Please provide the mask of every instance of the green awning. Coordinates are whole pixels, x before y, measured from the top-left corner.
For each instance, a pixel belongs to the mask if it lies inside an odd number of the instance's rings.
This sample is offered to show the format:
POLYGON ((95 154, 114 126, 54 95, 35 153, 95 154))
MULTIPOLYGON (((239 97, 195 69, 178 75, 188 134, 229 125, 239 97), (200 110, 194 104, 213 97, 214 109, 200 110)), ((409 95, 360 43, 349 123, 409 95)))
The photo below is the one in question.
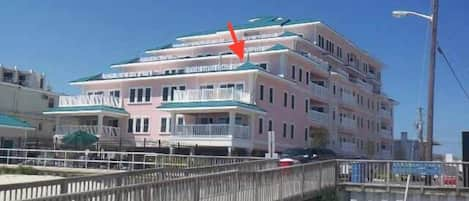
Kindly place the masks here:
POLYGON ((15 117, 0 113, 0 127, 7 128, 11 128, 29 130, 34 130, 34 127, 33 127, 27 122, 19 119, 15 117))
POLYGON ((73 133, 65 135, 62 139, 62 142, 66 145, 78 147, 86 147, 91 145, 97 142, 99 138, 95 135, 91 134, 81 130, 80 130, 73 133))

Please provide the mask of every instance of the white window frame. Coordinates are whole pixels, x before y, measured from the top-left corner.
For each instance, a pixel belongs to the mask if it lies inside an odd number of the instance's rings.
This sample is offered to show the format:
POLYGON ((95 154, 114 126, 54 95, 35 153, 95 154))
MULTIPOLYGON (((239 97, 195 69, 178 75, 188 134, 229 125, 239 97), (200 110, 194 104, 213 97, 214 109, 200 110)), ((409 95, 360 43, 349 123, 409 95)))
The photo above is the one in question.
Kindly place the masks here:
POLYGON ((151 103, 152 99, 153 89, 151 86, 141 86, 137 87, 130 87, 128 91, 128 104, 132 105, 147 104, 151 103), (138 89, 143 89, 142 100, 141 102, 138 102, 138 89), (150 100, 148 101, 145 100, 146 94, 146 89, 149 88, 150 88, 150 100), (131 90, 134 89, 135 89, 135 93, 134 102, 131 102, 131 96, 130 98, 131 90))
POLYGON ((187 86, 184 82, 183 84, 179 84, 165 85, 161 85, 160 92, 160 96, 161 102, 166 102, 171 101, 171 88, 176 86, 178 91, 181 86, 183 86, 187 91, 187 86), (167 100, 163 100, 163 89, 167 87, 168 89, 169 87, 168 96, 167 100))
POLYGON ((130 132, 128 133, 135 134, 149 134, 151 129, 151 118, 148 116, 133 116, 129 119, 132 119, 133 123, 132 128, 132 132, 130 132), (136 125, 137 119, 141 119, 140 126, 141 130, 140 132, 136 132, 136 125), (145 132, 144 129, 144 119, 148 119, 148 131, 145 132))

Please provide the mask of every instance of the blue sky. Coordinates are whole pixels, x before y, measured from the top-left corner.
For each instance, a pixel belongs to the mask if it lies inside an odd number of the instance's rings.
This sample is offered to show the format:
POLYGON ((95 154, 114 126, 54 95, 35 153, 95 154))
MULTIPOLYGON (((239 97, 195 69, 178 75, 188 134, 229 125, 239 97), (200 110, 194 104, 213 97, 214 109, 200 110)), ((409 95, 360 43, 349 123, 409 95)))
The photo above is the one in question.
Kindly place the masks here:
MULTIPOLYGON (((415 137, 414 124, 417 106, 426 106, 426 77, 428 26, 424 20, 413 17, 398 19, 391 17, 391 10, 402 9, 430 12, 430 0, 351 0, 261 1, 257 2, 240 0, 234 1, 156 1, 142 0, 138 1, 102 0, 98 1, 88 0, 77 1, 65 0, 17 1, 0 1, 0 64, 13 65, 46 73, 55 91, 72 94, 80 92, 76 88, 69 86, 67 82, 80 77, 108 71, 110 64, 140 55, 145 49, 172 42, 175 37, 182 34, 222 27, 230 20, 235 24, 244 22, 248 19, 257 16, 275 15, 299 19, 315 19, 325 22, 382 61, 385 65, 383 76, 385 92, 400 103, 395 110, 395 138, 400 131, 408 130, 411 136, 415 137)), ((436 148, 437 152, 451 152, 460 155, 461 149, 460 139, 462 130, 469 129, 469 102, 458 87, 440 56, 437 65, 435 128, 436 139, 444 145, 436 148)), ((467 24, 469 1, 462 0, 440 1, 439 40, 453 64, 464 85, 469 88, 469 60, 467 56, 469 49, 469 43, 466 38, 469 32, 467 24)))

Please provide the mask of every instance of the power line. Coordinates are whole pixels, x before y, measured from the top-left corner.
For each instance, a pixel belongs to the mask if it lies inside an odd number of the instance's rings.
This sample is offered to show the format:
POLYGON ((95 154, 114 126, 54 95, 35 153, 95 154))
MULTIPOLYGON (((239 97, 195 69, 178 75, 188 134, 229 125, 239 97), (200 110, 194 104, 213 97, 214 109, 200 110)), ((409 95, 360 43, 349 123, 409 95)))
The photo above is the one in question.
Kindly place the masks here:
POLYGON ((446 55, 440 46, 438 44, 438 49, 437 47, 438 52, 442 55, 448 66, 451 71, 451 72, 453 76, 457 82, 459 86, 464 93, 467 99, 469 100, 469 94, 458 77, 456 73, 451 64, 446 55))

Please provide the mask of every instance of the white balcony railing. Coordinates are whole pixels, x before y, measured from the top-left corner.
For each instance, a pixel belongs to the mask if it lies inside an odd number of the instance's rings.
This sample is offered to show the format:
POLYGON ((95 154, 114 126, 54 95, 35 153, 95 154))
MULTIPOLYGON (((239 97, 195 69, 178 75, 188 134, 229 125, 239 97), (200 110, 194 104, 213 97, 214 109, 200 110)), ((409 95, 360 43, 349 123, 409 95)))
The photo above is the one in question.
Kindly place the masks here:
MULTIPOLYGON (((178 44, 173 44, 173 47, 189 47, 193 46, 206 45, 222 43, 231 42, 231 40, 225 39, 215 39, 211 40, 206 40, 191 42, 182 43, 178 44)), ((272 38, 277 37, 283 34, 283 32, 278 32, 280 33, 276 33, 262 34, 250 36, 246 36, 243 38, 245 41, 252 40, 261 39, 272 38)))
POLYGON ((87 125, 58 125, 56 128, 55 134, 59 136, 63 136, 69 134, 71 134, 78 131, 82 131, 87 132, 87 133, 96 135, 101 138, 104 137, 116 137, 120 135, 120 128, 116 127, 105 126, 87 125))
POLYGON ((356 104, 356 100, 352 94, 347 93, 343 93, 342 96, 339 96, 340 102, 341 100, 341 103, 351 106, 355 106, 356 104))
POLYGON ((314 95, 321 98, 327 99, 329 97, 329 93, 328 88, 322 86, 314 83, 310 83, 310 85, 309 85, 314 95))
POLYGON ((388 118, 392 117, 392 115, 391 111, 382 109, 380 109, 379 112, 380 116, 383 117, 388 118))
POLYGON ((391 130, 387 129, 380 129, 380 134, 385 137, 391 138, 393 137, 392 132, 391 130))
POLYGON ((232 129, 233 131, 233 135, 230 135, 230 124, 191 124, 189 125, 176 125, 176 131, 172 135, 179 137, 183 137, 196 138, 198 137, 203 138, 230 138, 249 139, 250 135, 250 126, 234 125, 232 129))
POLYGON ((214 89, 204 89, 182 90, 178 90, 174 91, 174 99, 169 102, 191 102, 212 101, 227 101, 225 100, 238 101, 248 103, 250 103, 250 94, 241 90, 237 90, 233 88, 218 88, 214 89))
POLYGON ((310 110, 309 113, 310 118, 317 123, 321 124, 326 125, 328 121, 328 115, 327 113, 319 112, 314 110, 310 110))
POLYGON ((327 72, 329 71, 329 64, 328 62, 323 60, 320 58, 315 56, 310 53, 306 52, 299 52, 299 54, 308 59, 311 61, 313 61, 320 70, 327 72))
POLYGON ((81 95, 77 96, 60 96, 59 99, 59 107, 65 107, 86 106, 107 106, 116 108, 120 108, 122 107, 120 98, 115 97, 111 96, 99 95, 81 95))
POLYGON ((339 122, 339 126, 344 129, 355 129, 356 127, 356 121, 350 118, 342 118, 342 120, 343 121, 339 122))
POLYGON ((367 91, 370 92, 374 91, 373 90, 373 86, 370 84, 364 82, 360 80, 356 80, 358 81, 356 83, 361 87, 367 91))

